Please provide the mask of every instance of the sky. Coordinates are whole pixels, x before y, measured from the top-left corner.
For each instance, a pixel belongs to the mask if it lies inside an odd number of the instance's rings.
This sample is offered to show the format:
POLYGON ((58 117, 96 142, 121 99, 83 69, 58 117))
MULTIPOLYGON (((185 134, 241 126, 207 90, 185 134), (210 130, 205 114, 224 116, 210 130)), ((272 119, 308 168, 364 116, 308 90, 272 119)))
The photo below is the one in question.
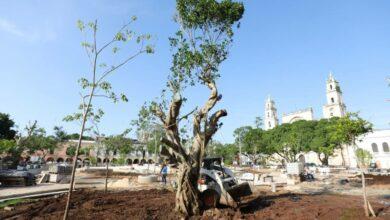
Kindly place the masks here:
MULTIPOLYGON (((223 125, 214 138, 225 143, 234 141, 233 132, 237 127, 254 124, 255 116, 263 117, 265 99, 270 94, 275 101, 280 120, 282 114, 309 107, 313 107, 315 119, 322 118, 322 106, 326 104, 325 83, 330 70, 340 84, 348 111, 359 112, 362 117, 373 123, 376 129, 389 129, 390 115, 390 89, 386 80, 390 73, 390 1, 382 0, 373 1, 351 0, 298 0, 294 1, 268 0, 245 0, 245 10, 240 29, 236 30, 229 57, 222 65, 220 71, 222 77, 217 82, 223 98, 216 108, 227 108, 228 116, 222 120, 223 125)), ((110 77, 114 90, 125 93, 129 99, 128 103, 114 104, 107 100, 96 100, 95 105, 103 108, 106 113, 99 128, 107 135, 121 133, 135 119, 142 104, 159 96, 164 87, 171 63, 171 52, 168 39, 179 28, 172 20, 175 10, 175 2, 171 0, 98 0, 55 0, 51 1, 35 0, 0 0, 0 112, 9 113, 21 130, 29 121, 35 120, 50 133, 55 125, 63 126, 68 133, 76 133, 79 129, 77 123, 69 123, 62 120, 67 115, 75 111, 79 103, 79 87, 76 80, 89 74, 88 59, 79 43, 84 39, 76 25, 77 20, 90 21, 99 20, 98 44, 110 39, 122 25, 134 15, 139 18, 131 28, 138 33, 150 33, 156 53, 138 57, 110 77)), ((209 94, 206 88, 198 87, 187 90, 185 94, 190 100, 184 109, 183 113, 204 102, 209 94)), ((116 56, 106 55, 102 59, 114 64, 135 50, 130 46, 116 56)))

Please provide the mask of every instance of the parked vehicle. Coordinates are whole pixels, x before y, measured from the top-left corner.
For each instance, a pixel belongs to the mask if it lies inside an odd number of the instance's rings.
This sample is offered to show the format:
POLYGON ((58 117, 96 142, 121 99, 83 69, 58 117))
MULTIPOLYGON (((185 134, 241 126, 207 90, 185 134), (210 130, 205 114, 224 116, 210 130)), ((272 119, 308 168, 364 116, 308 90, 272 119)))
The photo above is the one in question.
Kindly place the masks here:
POLYGON ((218 203, 234 207, 237 207, 242 197, 251 195, 252 193, 251 189, 248 183, 246 182, 239 184, 234 176, 233 172, 229 169, 221 165, 222 159, 218 157, 212 158, 205 158, 203 161, 203 165, 200 171, 200 178, 198 181, 198 188, 201 193, 201 197, 203 204, 206 208, 216 207, 218 203))

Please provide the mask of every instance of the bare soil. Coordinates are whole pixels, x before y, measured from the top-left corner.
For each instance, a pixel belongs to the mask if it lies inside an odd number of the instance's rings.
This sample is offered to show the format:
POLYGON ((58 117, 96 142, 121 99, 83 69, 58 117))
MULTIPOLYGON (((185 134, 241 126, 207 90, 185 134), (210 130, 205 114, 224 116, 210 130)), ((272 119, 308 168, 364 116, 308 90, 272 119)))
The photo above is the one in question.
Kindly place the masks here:
MULTIPOLYGON (((304 195, 287 193, 273 194, 268 194, 259 192, 244 200, 239 209, 235 210, 231 208, 225 207, 205 211, 202 216, 193 217, 196 219, 300 219, 365 219, 364 212, 362 206, 362 198, 354 196, 326 195, 304 195)), ((174 193, 167 190, 154 190, 128 191, 111 191, 106 194, 102 191, 82 190, 76 192, 72 200, 72 205, 70 213, 70 219, 161 219, 167 220, 176 219, 180 219, 180 216, 173 212, 175 198, 174 193)), ((66 196, 61 196, 57 198, 47 198, 34 202, 16 205, 13 211, 0 210, 0 219, 62 219, 66 196)), ((390 207, 371 199, 372 206, 379 217, 375 219, 390 219, 390 207)))

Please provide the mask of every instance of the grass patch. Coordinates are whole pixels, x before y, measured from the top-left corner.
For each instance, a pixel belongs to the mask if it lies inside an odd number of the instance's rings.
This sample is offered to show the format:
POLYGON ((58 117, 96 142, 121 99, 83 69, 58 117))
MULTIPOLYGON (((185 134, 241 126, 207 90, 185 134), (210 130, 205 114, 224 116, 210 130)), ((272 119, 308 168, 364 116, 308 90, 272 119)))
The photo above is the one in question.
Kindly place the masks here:
POLYGON ((2 202, 0 203, 0 207, 1 209, 7 206, 13 206, 23 202, 23 203, 33 201, 32 199, 25 199, 19 198, 21 199, 14 199, 8 200, 4 202, 2 202))

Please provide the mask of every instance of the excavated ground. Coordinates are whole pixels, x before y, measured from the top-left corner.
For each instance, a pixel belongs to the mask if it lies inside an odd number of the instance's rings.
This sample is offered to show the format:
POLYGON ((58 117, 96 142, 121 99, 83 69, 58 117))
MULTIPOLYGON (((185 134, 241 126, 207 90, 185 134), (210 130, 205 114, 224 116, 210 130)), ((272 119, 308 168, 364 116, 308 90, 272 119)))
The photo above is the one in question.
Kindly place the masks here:
MULTIPOLYGON (((362 207, 362 198, 354 196, 328 195, 303 195, 287 193, 272 194, 268 194, 264 192, 259 192, 245 200, 239 209, 235 210, 231 208, 223 207, 216 209, 205 211, 202 216, 195 217, 194 219, 309 219, 366 219, 362 207)), ((166 220, 175 219, 181 219, 178 215, 172 211, 174 207, 174 193, 167 190, 161 190, 154 189, 150 190, 130 191, 112 191, 106 194, 102 191, 82 190, 76 192, 72 200, 72 206, 69 219, 162 219, 166 220)), ((0 210, 0 219, 62 219, 66 196, 61 196, 57 198, 45 198, 38 201, 21 204, 16 205, 13 211, 0 210)), ((390 207, 376 201, 372 199, 371 202, 380 219, 390 219, 390 207)))

